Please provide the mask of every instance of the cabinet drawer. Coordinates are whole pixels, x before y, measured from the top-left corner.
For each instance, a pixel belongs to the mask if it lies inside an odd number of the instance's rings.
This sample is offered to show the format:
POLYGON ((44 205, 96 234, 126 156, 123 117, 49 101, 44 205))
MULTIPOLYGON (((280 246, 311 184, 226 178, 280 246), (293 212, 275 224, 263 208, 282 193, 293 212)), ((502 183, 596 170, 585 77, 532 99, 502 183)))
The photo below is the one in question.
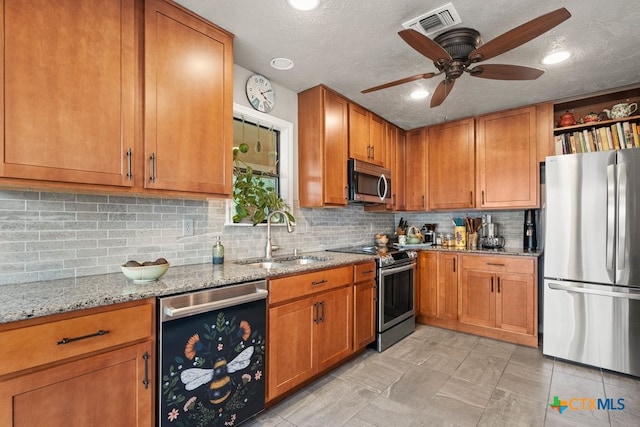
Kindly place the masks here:
POLYGON ((131 342, 148 338, 153 334, 153 306, 149 303, 140 305, 84 315, 80 311, 77 317, 48 322, 44 317, 42 323, 0 332, 0 361, 0 376, 25 369, 36 367, 131 342), (108 333, 98 334, 100 330, 108 333))
POLYGON ((497 272, 527 274, 535 274, 535 260, 531 258, 519 257, 482 256, 468 255, 463 255, 461 261, 461 268, 487 271, 492 272, 497 272))
POLYGON ((347 266, 338 268, 318 271, 286 277, 273 279, 269 281, 269 303, 272 304, 281 302, 344 286, 352 283, 353 275, 353 266, 347 266))
POLYGON ((375 262, 366 262, 368 263, 356 264, 354 267, 354 282, 356 283, 375 279, 376 275, 376 267, 375 262))

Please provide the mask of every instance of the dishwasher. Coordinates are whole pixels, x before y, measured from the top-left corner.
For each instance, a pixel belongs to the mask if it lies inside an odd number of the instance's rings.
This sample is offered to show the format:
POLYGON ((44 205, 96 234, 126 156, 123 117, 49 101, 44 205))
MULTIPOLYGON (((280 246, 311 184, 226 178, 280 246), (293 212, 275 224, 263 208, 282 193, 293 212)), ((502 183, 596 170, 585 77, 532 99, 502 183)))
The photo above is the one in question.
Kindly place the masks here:
POLYGON ((264 410, 266 371, 265 357, 266 313, 267 281, 261 280, 172 296, 159 298, 158 359, 158 426, 222 426, 237 425, 264 410))

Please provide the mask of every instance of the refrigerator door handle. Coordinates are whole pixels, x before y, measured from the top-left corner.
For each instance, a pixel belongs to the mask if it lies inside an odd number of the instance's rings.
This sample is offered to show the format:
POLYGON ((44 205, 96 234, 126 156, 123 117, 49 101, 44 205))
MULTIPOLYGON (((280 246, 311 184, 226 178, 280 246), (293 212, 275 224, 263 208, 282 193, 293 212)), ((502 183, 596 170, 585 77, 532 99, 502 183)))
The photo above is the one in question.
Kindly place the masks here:
POLYGON ((618 298, 630 299, 635 300, 640 300, 640 290, 629 289, 628 292, 614 291, 610 291, 586 288, 579 287, 554 283, 548 283, 548 287, 553 290, 558 290, 573 293, 588 294, 618 298))
POLYGON ((616 268, 619 270, 625 269, 626 227, 626 208, 627 200, 626 196, 627 192, 627 168, 625 163, 619 163, 617 169, 617 179, 618 183, 617 198, 618 209, 617 210, 617 248, 616 252, 617 264, 616 268))
POLYGON ((606 219, 607 223, 606 232, 606 268, 609 270, 614 270, 614 259, 615 225, 615 210, 616 206, 615 201, 616 194, 615 187, 615 165, 607 165, 607 215, 606 219))

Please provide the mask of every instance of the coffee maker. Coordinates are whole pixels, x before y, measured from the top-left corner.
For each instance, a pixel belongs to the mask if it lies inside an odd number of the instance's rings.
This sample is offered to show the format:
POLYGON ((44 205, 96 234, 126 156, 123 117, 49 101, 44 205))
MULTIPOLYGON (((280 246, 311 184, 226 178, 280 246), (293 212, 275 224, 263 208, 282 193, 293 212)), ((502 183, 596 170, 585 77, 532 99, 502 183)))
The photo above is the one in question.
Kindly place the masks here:
POLYGON ((537 241, 536 218, 536 213, 534 209, 525 210, 524 218, 523 235, 523 249, 529 251, 537 250, 537 241))

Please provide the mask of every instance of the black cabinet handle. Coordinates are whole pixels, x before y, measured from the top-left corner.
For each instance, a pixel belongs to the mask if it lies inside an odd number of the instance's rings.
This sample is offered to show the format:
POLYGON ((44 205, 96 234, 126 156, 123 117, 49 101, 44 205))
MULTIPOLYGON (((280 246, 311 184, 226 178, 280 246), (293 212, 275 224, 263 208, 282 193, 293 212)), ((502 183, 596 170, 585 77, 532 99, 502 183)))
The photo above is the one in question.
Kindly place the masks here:
POLYGON ((322 280, 318 281, 312 281, 312 286, 316 286, 324 284, 328 282, 327 278, 322 280))
POLYGON ((150 157, 151 172, 150 176, 150 180, 151 182, 155 182, 155 153, 152 153, 150 157))
POLYGON ((495 292, 494 291, 494 280, 492 276, 491 278, 491 293, 495 292))
POLYGON ((322 310, 319 318, 319 322, 323 322, 324 324, 324 318, 325 312, 324 307, 325 309, 325 305, 324 301, 323 301, 318 304, 320 305, 322 310))
POLYGON ((144 377, 143 382, 145 390, 146 389, 148 389, 149 385, 148 365, 149 363, 149 355, 146 351, 143 355, 144 363, 144 377))
POLYGON ((497 280, 497 292, 500 293, 501 291, 500 277, 498 277, 497 280))
POLYGON ((127 175, 126 175, 129 180, 131 180, 133 175, 132 174, 132 151, 130 147, 127 152, 127 166, 128 168, 127 175))
POLYGON ((319 303, 314 303, 314 323, 318 324, 319 322, 318 311, 318 307, 319 303))
POLYGON ((71 338, 62 338, 59 342, 58 340, 57 345, 61 345, 70 343, 72 342, 81 340, 94 337, 99 336, 105 335, 109 333, 109 330, 99 330, 95 333, 83 336, 71 338))

